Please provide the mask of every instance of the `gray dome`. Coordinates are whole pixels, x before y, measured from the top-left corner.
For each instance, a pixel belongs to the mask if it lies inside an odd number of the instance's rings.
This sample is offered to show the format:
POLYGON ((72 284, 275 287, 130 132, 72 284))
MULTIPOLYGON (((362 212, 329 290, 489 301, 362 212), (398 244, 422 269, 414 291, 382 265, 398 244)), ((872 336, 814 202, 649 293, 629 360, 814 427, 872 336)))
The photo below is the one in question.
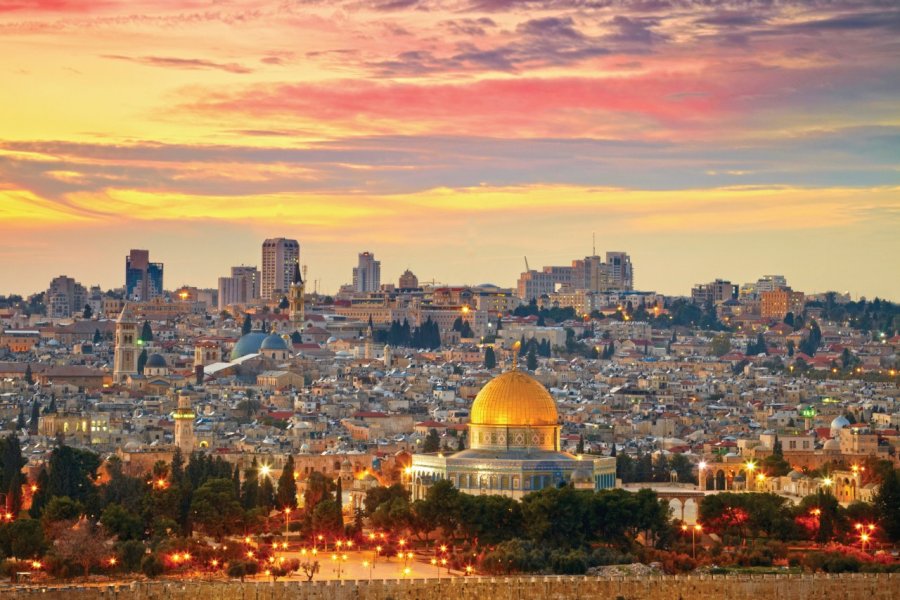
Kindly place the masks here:
POLYGON ((231 355, 231 360, 235 360, 249 354, 258 353, 263 342, 266 338, 267 334, 263 332, 250 332, 239 339, 232 350, 231 355))
POLYGON ((161 354, 155 353, 149 356, 145 365, 145 367, 150 368, 167 368, 167 364, 165 359, 161 354))
POLYGON ((288 349, 287 345, 283 338, 276 333, 272 333, 263 340, 260 349, 263 350, 282 350, 287 351, 288 349))
POLYGON ((845 427, 850 425, 850 421, 842 415, 840 415, 833 420, 830 427, 832 431, 837 431, 845 427))

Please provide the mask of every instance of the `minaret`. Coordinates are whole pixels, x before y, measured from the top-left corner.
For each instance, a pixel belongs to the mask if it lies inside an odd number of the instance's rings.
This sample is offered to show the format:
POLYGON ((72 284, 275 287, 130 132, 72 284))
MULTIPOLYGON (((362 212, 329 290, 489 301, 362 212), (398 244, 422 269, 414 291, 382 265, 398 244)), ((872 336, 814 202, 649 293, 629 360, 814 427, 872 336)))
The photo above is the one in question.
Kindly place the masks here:
POLYGON ((186 392, 180 392, 178 398, 178 403, 177 408, 174 414, 175 424, 175 444, 181 449, 182 455, 189 456, 194 448, 194 442, 193 423, 195 415, 192 409, 190 395, 186 392))
POLYGON ((136 375, 138 371, 137 367, 139 352, 137 323, 134 319, 127 302, 116 322, 113 379, 115 383, 122 383, 131 375, 136 375))
POLYGON ((301 330, 305 319, 305 302, 304 298, 305 290, 305 285, 301 275, 299 264, 295 264, 293 279, 290 288, 290 296, 289 301, 290 307, 290 318, 293 325, 297 330, 301 330))
POLYGON ((372 321, 370 316, 369 324, 367 328, 366 338, 364 345, 364 360, 371 360, 374 358, 373 345, 373 337, 374 335, 372 321))

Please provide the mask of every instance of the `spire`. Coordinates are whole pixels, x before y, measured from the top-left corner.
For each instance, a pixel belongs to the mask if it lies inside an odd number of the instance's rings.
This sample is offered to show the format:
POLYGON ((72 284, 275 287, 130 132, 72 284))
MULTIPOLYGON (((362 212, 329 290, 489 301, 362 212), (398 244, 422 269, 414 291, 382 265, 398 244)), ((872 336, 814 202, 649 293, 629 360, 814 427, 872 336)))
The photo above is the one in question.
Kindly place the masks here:
POLYGON ((512 371, 517 371, 517 360, 519 351, 522 345, 521 341, 517 341, 513 344, 512 351, 512 371))
POLYGON ((295 263, 292 284, 297 285, 302 284, 303 282, 299 265, 299 263, 295 263))
POLYGON ((128 302, 126 301, 123 306, 123 308, 116 322, 129 322, 133 320, 133 314, 128 302))

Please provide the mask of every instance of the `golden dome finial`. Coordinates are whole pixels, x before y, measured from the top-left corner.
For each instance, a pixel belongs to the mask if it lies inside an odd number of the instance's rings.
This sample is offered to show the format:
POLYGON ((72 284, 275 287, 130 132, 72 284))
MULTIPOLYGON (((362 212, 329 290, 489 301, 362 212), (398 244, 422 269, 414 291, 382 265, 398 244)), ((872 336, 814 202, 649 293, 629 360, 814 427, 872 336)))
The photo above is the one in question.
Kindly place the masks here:
POLYGON ((512 347, 513 352, 512 355, 512 369, 513 371, 517 370, 517 359, 519 351, 522 345, 520 341, 516 341, 512 347))

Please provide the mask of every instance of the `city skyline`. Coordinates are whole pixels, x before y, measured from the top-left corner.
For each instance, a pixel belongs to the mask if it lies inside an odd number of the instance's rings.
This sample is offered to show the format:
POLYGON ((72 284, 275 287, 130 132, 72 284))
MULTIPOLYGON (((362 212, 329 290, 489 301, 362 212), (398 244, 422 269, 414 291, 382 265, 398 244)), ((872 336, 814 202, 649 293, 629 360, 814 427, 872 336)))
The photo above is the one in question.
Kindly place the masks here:
POLYGON ((107 287, 121 286, 121 256, 131 248, 147 248, 166 268, 166 284, 211 287, 236 264, 257 264, 261 240, 278 235, 300 240, 310 280, 329 293, 348 281, 358 252, 369 249, 383 262, 386 283, 409 268, 424 281, 513 286, 527 256, 532 265, 561 264, 590 254, 594 233, 598 251, 628 251, 636 265, 635 288, 688 296, 692 285, 721 277, 744 283, 769 273, 784 274, 797 290, 849 292, 855 296, 900 298, 900 281, 884 269, 900 251, 900 177, 897 165, 900 69, 897 64, 900 6, 875 0, 781 3, 622 2, 462 0, 271 3, 251 0, 224 3, 66 2, 11 2, 0 6, 0 69, 6 82, 0 104, 0 293, 32 293, 60 274, 107 287))
MULTIPOLYGON (((428 257, 418 259, 421 272, 414 267, 398 266, 413 264, 409 262, 389 264, 387 270, 388 276, 381 279, 382 284, 397 285, 401 276, 408 270, 419 277, 420 285, 466 285, 471 286, 490 284, 516 292, 517 280, 525 270, 524 257, 520 257, 521 269, 507 276, 481 280, 450 280, 429 276, 424 278, 420 275, 430 268, 428 257)), ((804 287, 802 275, 795 276, 775 268, 765 271, 754 272, 751 266, 735 266, 730 272, 707 277, 707 279, 723 279, 732 281, 735 285, 750 284, 774 274, 783 275, 791 287, 804 290, 807 294, 816 294, 831 291, 850 294, 854 300, 863 297, 870 300, 875 298, 896 301, 893 297, 834 287, 811 288, 804 287), (748 273, 747 277, 734 277, 735 272, 748 273)), ((305 292, 327 295, 337 294, 341 286, 353 286, 352 274, 360 254, 348 249, 348 257, 340 257, 341 270, 324 279, 336 282, 333 287, 326 287, 321 278, 311 271, 305 292), (348 268, 343 269, 344 262, 348 268)), ((87 288, 97 284, 104 290, 124 289, 125 285, 120 272, 121 268, 108 268, 104 265, 103 272, 109 271, 102 280, 87 279, 77 265, 74 272, 48 274, 48 281, 61 276, 70 277, 87 288)), ((221 273, 215 271, 204 275, 202 281, 179 280, 177 285, 166 285, 165 291, 169 292, 185 286, 216 290, 220 279, 233 275, 234 269, 260 268, 250 260, 245 262, 239 267, 224 267, 221 273)), ((692 289, 695 285, 704 285, 708 282, 702 277, 695 280, 685 278, 676 289, 664 289, 652 286, 640 286, 645 265, 638 263, 635 290, 656 292, 671 296, 691 297, 692 289)), ((584 255, 564 256, 558 253, 553 255, 554 259, 541 262, 539 254, 529 260, 531 270, 539 272, 552 265, 567 267, 574 261, 592 256, 590 251, 584 255)), ((46 281, 32 289, 0 289, 0 295, 16 294, 25 296, 46 291, 47 285, 46 281)), ((179 256, 159 261, 167 267, 167 272, 179 272, 179 256)), ((304 244, 304 255, 316 255, 315 249, 304 244)), ((606 252, 598 249, 597 253, 601 259, 606 252)), ((308 263, 301 257, 301 265, 309 267, 308 263)), ((42 276, 32 274, 38 282, 42 276)), ((154 257, 158 258, 161 253, 154 252, 154 257)), ((226 258, 222 264, 229 263, 226 258)))

